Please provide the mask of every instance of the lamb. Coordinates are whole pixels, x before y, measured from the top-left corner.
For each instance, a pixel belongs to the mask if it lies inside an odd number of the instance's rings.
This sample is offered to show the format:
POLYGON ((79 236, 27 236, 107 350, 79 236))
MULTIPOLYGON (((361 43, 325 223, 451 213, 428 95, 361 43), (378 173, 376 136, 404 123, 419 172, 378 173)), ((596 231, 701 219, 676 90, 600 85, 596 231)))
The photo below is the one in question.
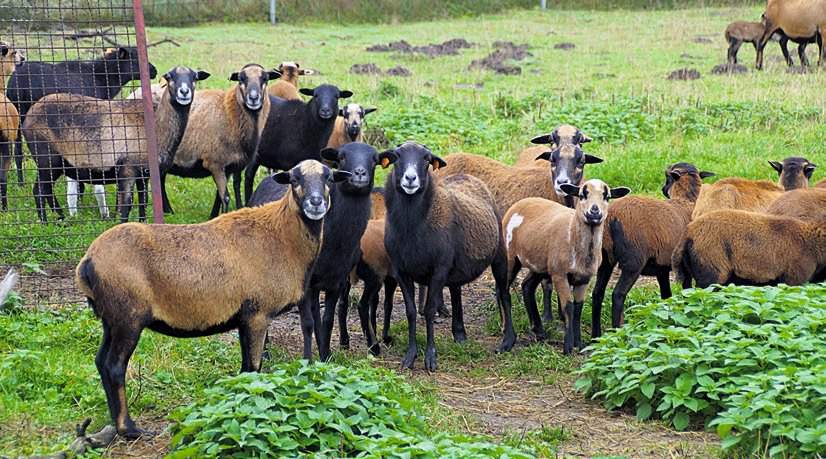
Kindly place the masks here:
POLYGON ((816 166, 804 158, 796 157, 788 157, 781 163, 774 161, 768 161, 779 174, 779 185, 763 180, 751 180, 738 177, 726 178, 712 184, 703 186, 694 208, 692 220, 713 210, 726 209, 734 209, 764 212, 772 202, 778 198, 786 191, 800 187, 807 187, 809 180, 816 166))
POLYGON ((780 283, 799 285, 814 279, 826 266, 826 226, 821 222, 806 222, 793 217, 779 216, 739 210, 719 210, 699 217, 689 224, 685 237, 673 252, 672 263, 678 279, 686 285, 695 279, 697 287, 704 288, 712 284, 769 285, 780 283))
POLYGON ((11 145, 17 141, 20 121, 19 113, 15 106, 5 95, 5 87, 7 79, 15 70, 15 66, 21 64, 24 60, 22 54, 7 43, 0 41, 0 209, 8 211, 7 175, 11 161, 11 145))
POLYGON ((568 124, 562 124, 556 128, 549 134, 537 136, 530 141, 539 146, 525 148, 519 155, 513 166, 520 167, 533 165, 545 167, 544 160, 539 158, 548 148, 542 145, 547 144, 553 149, 563 144, 580 145, 593 141, 593 140, 576 127, 568 124))
POLYGON ((514 345, 515 339, 511 315, 511 303, 507 288, 505 247, 498 214, 493 196, 482 181, 469 175, 461 174, 441 179, 428 171, 429 167, 438 170, 446 165, 445 161, 435 155, 426 146, 413 142, 406 142, 396 148, 384 152, 378 157, 382 166, 395 165, 385 185, 385 197, 387 209, 384 244, 392 263, 392 274, 401 286, 408 324, 408 349, 402 361, 402 367, 411 368, 417 356, 416 329, 416 305, 414 299, 414 282, 427 285, 428 291, 425 314, 427 342, 425 352, 425 368, 430 371, 436 370, 436 355, 433 324, 437 304, 441 302, 442 289, 446 286, 450 289, 453 310, 452 329, 454 340, 460 342, 466 339, 461 310, 461 286, 476 279, 487 267, 491 267, 496 284, 496 296, 504 327, 504 338, 498 350, 507 351, 514 345))
MULTIPOLYGON (((210 218, 214 218, 221 211, 229 211, 229 195, 227 189, 227 175, 234 176, 234 191, 237 207, 241 208, 240 185, 240 173, 255 155, 265 125, 269 115, 271 98, 267 96, 266 87, 268 82, 281 76, 277 71, 267 71, 259 64, 247 64, 239 71, 231 74, 230 80, 239 82, 228 90, 201 90, 196 97, 193 105, 190 128, 185 132, 174 161, 168 172, 173 175, 190 178, 212 177, 216 186, 216 194, 210 218)), ((166 174, 162 173, 161 178, 164 212, 169 214, 173 211, 168 199, 165 186, 166 174)))
POLYGON ((76 284, 103 325, 103 340, 95 361, 107 398, 111 417, 120 435, 133 439, 144 434, 128 415, 125 382, 126 366, 144 328, 175 337, 206 336, 238 328, 242 352, 241 371, 259 371, 265 336, 270 319, 297 304, 300 308, 305 358, 311 358, 313 319, 304 300, 307 282, 322 243, 323 218, 329 208, 329 183, 347 179, 349 172, 334 172, 316 161, 305 161, 290 170, 276 174, 276 182, 292 185, 284 199, 257 208, 243 209, 201 224, 175 225, 126 223, 107 230, 92 243, 76 269, 76 284))
POLYGON ((792 217, 809 222, 822 222, 826 223, 826 189, 820 188, 809 188, 789 191, 773 202, 766 212, 766 214, 792 217))
POLYGON ((826 37, 826 0, 768 0, 763 19, 765 28, 757 47, 756 70, 763 70, 763 51, 770 38, 776 31, 781 30, 784 35, 789 38, 807 40, 815 38, 819 48, 819 65, 826 64, 826 50, 823 46, 823 42, 826 37))
POLYGON ((281 77, 268 86, 268 94, 272 96, 288 100, 301 100, 298 90, 299 86, 299 76, 315 74, 312 69, 301 69, 297 62, 284 61, 280 64, 277 70, 281 75, 281 77))
POLYGON ((579 186, 568 184, 562 186, 565 192, 579 199, 576 208, 572 209, 550 200, 539 198, 526 198, 513 205, 507 212, 502 221, 505 231, 507 251, 509 286, 523 266, 529 269, 529 273, 522 287, 527 312, 537 339, 544 340, 546 336, 536 305, 535 290, 542 277, 550 277, 557 290, 563 310, 565 326, 563 353, 570 354, 574 347, 581 348, 581 313, 588 284, 601 262, 604 224, 609 200, 622 197, 631 192, 625 187, 610 188, 601 180, 591 179, 579 186))
POLYGON ((364 108, 358 104, 354 103, 349 103, 343 108, 339 110, 339 115, 336 119, 335 124, 327 145, 328 148, 338 148, 342 145, 352 142, 363 142, 363 136, 362 128, 366 115, 377 110, 376 108, 364 108))
MULTIPOLYGON (((724 34, 729 47, 727 52, 728 64, 731 66, 738 63, 737 56, 739 49, 743 43, 751 43, 757 52, 759 42, 765 30, 764 22, 735 21, 727 26, 724 34)), ((816 42, 815 37, 802 39, 798 38, 792 38, 792 41, 798 42, 798 54, 801 61, 801 65, 808 66, 809 64, 805 51, 807 44, 816 42)), ((780 44, 781 50, 788 66, 793 66, 794 64, 788 50, 788 42, 791 38, 779 31, 774 34, 780 37, 780 44)))
POLYGON ((249 202, 253 188, 255 175, 260 165, 276 170, 284 170, 305 159, 320 160, 320 152, 328 143, 338 111, 338 99, 352 97, 352 91, 340 90, 335 86, 325 84, 313 89, 305 88, 300 89, 301 94, 313 97, 307 104, 297 100, 285 100, 269 96, 270 109, 263 132, 257 154, 252 157, 245 169, 245 188, 244 201, 249 202))
MULTIPOLYGON (((29 110, 37 101, 47 95, 61 93, 77 94, 107 100, 113 99, 127 82, 140 79, 137 48, 133 47, 108 48, 102 58, 93 61, 83 60, 67 61, 54 64, 34 61, 27 61, 18 67, 9 81, 6 94, 20 113, 20 125, 24 123, 29 110)), ((18 134, 15 146, 15 160, 17 167, 19 185, 23 184, 22 164, 23 160, 22 139, 18 134)), ((157 71, 154 65, 148 63, 150 78, 155 78, 157 71)))
MULTIPOLYGON (((22 128, 32 155, 38 167, 38 179, 33 188, 38 214, 42 223, 47 221, 44 200, 62 220, 63 213, 53 194, 53 183, 64 173, 76 180, 97 184, 118 183, 118 202, 121 222, 127 221, 132 205, 132 186, 137 185, 139 204, 139 217, 142 222, 146 217, 146 199, 148 176, 148 158, 145 146, 143 107, 140 100, 109 101, 71 94, 52 94, 43 98, 30 109, 22 128)), ((196 82, 208 78, 209 73, 176 66, 163 76, 169 85, 156 114, 156 131, 158 135, 158 157, 161 170, 165 170, 173 160, 187 124, 196 82)))
POLYGON ((659 285, 661 297, 665 299, 671 297, 670 276, 672 252, 684 235, 702 184, 702 179, 714 175, 710 172, 699 171, 693 164, 677 163, 668 168, 665 173, 666 181, 662 190, 667 199, 665 201, 643 196, 631 196, 615 201, 609 206, 603 234, 602 261, 597 272, 592 295, 592 337, 601 336, 601 313, 605 290, 616 265, 620 265, 621 275, 613 291, 612 300, 612 327, 616 328, 622 325, 626 297, 640 275, 656 276, 659 285))

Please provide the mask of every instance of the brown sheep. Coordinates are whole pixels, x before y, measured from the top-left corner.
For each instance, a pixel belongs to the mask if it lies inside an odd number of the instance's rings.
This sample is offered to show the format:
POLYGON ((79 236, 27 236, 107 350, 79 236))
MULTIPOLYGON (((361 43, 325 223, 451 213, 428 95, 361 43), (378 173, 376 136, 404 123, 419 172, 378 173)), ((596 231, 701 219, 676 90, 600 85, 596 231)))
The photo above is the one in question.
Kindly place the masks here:
POLYGON ((7 176, 11 163, 11 147, 17 139, 20 125, 20 116, 14 104, 5 96, 7 79, 13 74, 15 67, 24 61, 22 54, 7 43, 0 41, 0 207, 3 211, 8 209, 7 176))
POLYGON ((826 179, 824 179, 820 181, 814 186, 817 188, 826 188, 826 179))
POLYGON ((781 196, 784 192, 792 189, 808 187, 808 182, 816 166, 804 158, 794 157, 788 157, 781 163, 774 161, 769 161, 770 165, 779 172, 779 184, 775 184, 766 180, 753 180, 737 177, 726 178, 709 185, 703 185, 691 218, 695 219, 714 210, 725 209, 734 209, 758 212, 764 212, 772 202, 781 196))
POLYGON ((656 276, 663 300, 671 296, 670 277, 672 252, 684 235, 702 185, 702 179, 714 174, 709 172, 700 172, 693 164, 677 163, 668 168, 665 173, 666 181, 662 190, 667 200, 641 196, 629 196, 614 202, 609 206, 602 246, 602 262, 597 273, 592 296, 592 337, 601 336, 601 313, 605 291, 615 267, 619 264, 621 274, 612 294, 612 326, 616 328, 622 325, 626 297, 640 275, 656 276))
MULTIPOLYGON (((554 129, 550 134, 538 136, 530 141, 535 144, 547 144, 553 149, 563 144, 581 145, 592 141, 593 140, 576 127, 571 125, 563 124, 554 129)), ((546 166, 543 159, 538 157, 548 150, 548 146, 538 145, 539 146, 529 147, 521 151, 513 166, 520 167, 533 165, 542 167, 546 166)))
POLYGON ((128 362, 144 328, 175 337, 206 336, 238 328, 242 352, 241 371, 259 371, 265 335, 271 318, 298 304, 300 308, 305 358, 310 358, 313 316, 304 303, 305 288, 322 241, 323 217, 329 207, 329 182, 344 180, 350 173, 334 172, 316 161, 304 161, 294 168, 276 175, 278 183, 292 184, 289 192, 280 200, 260 207, 243 209, 200 224, 176 225, 126 223, 106 231, 92 243, 76 269, 76 284, 103 325, 103 340, 95 361, 105 390, 112 419, 120 435, 135 439, 143 434, 128 415, 125 378, 128 362))
MULTIPOLYGON (((724 34, 729 47, 727 52, 728 64, 731 66, 738 63, 737 56, 739 49, 743 43, 752 43, 756 51, 758 48, 758 44, 765 30, 765 25, 761 22, 735 21, 727 26, 724 34)), ((798 43, 798 54, 801 60, 801 65, 808 66, 809 62, 805 52, 807 44, 817 41, 812 38, 801 39, 795 38, 792 40, 798 43)), ((790 38, 779 32, 775 33, 780 36, 780 47, 788 66, 793 66, 794 64, 788 50, 788 42, 790 38)))
POLYGON ((696 280, 697 287, 704 288, 712 284, 769 285, 780 283, 799 285, 814 279, 817 274, 826 267, 826 224, 805 222, 792 217, 778 216, 738 210, 719 210, 700 217, 690 223, 685 237, 674 251, 672 262, 677 278, 685 284, 689 284, 692 279, 696 280))
POLYGON ((339 110, 339 115, 336 119, 335 124, 327 145, 328 148, 338 148, 346 143, 357 142, 363 142, 363 126, 366 115, 377 110, 376 108, 364 108, 356 103, 350 103, 339 110))
POLYGON ((787 37, 792 39, 809 40, 816 37, 819 48, 819 65, 826 64, 826 50, 823 46, 823 42, 826 37, 826 0, 768 0, 763 19, 765 30, 757 46, 756 69, 763 70, 763 51, 770 38, 775 32, 780 31, 787 37))
POLYGON ((538 340, 544 340, 546 336, 536 305, 535 291, 542 278, 550 277, 557 290, 565 319, 564 354, 570 354, 575 346, 581 349, 581 313, 588 284, 601 262, 604 223, 607 212, 609 199, 623 197, 631 191, 627 188, 621 187, 611 189, 601 180, 590 180, 579 186, 564 183, 563 188, 566 193, 578 197, 576 208, 572 209, 550 200, 539 198, 528 198, 519 201, 508 210, 502 222, 507 250, 508 282, 512 283, 523 266, 530 271, 522 286, 524 301, 533 330, 538 340))
POLYGON ((289 100, 301 100, 299 92, 299 76, 308 75, 312 75, 315 71, 308 69, 300 69, 299 63, 286 61, 281 63, 277 69, 281 76, 279 79, 271 83, 268 88, 268 94, 272 96, 278 97, 289 100))
MULTIPOLYGON (((241 172, 255 154, 270 110, 270 100, 266 91, 268 81, 276 79, 280 74, 276 71, 266 71, 261 65, 249 64, 230 76, 230 80, 239 82, 228 90, 200 90, 193 103, 189 128, 185 132, 174 161, 168 173, 182 177, 199 178, 212 177, 217 188, 210 218, 216 216, 222 210, 227 212, 229 205, 229 196, 227 188, 227 178, 229 174, 234 177, 233 189, 237 207, 241 207, 240 187, 241 183, 241 172)), ((172 208, 167 197, 165 184, 166 174, 161 174, 161 186, 165 213, 172 213, 172 208)))
POLYGON ((789 191, 773 202, 765 212, 772 215, 787 216, 810 222, 826 222, 826 189, 818 188, 809 188, 789 191))

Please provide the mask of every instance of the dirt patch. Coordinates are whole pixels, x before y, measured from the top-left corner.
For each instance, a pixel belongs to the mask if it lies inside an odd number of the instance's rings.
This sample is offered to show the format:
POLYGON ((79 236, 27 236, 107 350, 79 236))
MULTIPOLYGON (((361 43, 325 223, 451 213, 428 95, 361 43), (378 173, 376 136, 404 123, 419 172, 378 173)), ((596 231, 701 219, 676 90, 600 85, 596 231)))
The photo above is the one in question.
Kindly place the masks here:
POLYGON ((476 46, 463 38, 455 38, 442 43, 419 46, 412 46, 409 42, 402 40, 386 44, 376 44, 365 49, 369 52, 396 52, 404 54, 410 54, 414 53, 423 54, 431 57, 435 57, 449 55, 458 55, 460 50, 470 48, 476 46))
POLYGON ((382 74, 381 70, 376 64, 370 63, 365 64, 353 64, 350 69, 349 72, 353 74, 357 74, 361 75, 368 74, 382 74))
POLYGON ((572 43, 568 42, 562 42, 564 43, 559 43, 555 45, 554 44, 554 49, 569 50, 575 49, 576 45, 572 43))
POLYGON ((684 68, 673 71, 668 75, 667 80, 695 80, 701 78, 701 75, 699 71, 695 69, 684 68))
POLYGON ((744 65, 736 64, 730 65, 728 63, 724 64, 720 64, 713 67, 711 73, 716 75, 727 74, 739 74, 748 72, 748 68, 744 65))
POLYGON ((522 70, 520 66, 512 65, 507 61, 520 61, 533 55, 528 51, 529 45, 525 44, 517 45, 512 42, 498 41, 493 44, 495 50, 483 59, 473 61, 468 68, 470 70, 480 70, 478 69, 491 70, 499 74, 512 75, 517 75, 521 74, 522 70))
POLYGON ((386 75, 393 76, 408 77, 412 75, 411 71, 405 67, 401 66, 397 66, 390 69, 385 72, 386 75))
POLYGON ((695 43, 704 44, 709 44, 713 43, 713 40, 707 37, 703 36, 697 36, 691 40, 695 43))

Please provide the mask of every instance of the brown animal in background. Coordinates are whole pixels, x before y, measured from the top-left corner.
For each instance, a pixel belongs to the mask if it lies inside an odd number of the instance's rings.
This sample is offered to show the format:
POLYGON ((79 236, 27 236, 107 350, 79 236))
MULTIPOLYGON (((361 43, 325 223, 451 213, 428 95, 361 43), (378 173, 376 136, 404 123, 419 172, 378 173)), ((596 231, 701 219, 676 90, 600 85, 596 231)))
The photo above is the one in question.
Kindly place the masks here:
POLYGON ((243 209, 200 224, 176 225, 126 223, 106 231, 92 243, 76 269, 76 284, 103 325, 103 340, 95 361, 105 390, 111 416, 120 435, 133 439, 143 434, 128 415, 125 379, 128 362, 145 328, 174 337, 206 336, 238 328, 242 352, 241 371, 259 371, 265 335, 271 318, 298 304, 300 308, 305 358, 311 358, 311 336, 314 326, 312 313, 304 306, 305 286, 320 248, 324 215, 329 207, 329 182, 344 180, 350 173, 334 172, 316 161, 305 161, 289 171, 276 174, 278 183, 292 184, 288 193, 280 200, 260 207, 243 209))
POLYGON ((356 103, 350 103, 339 110, 339 114, 336 119, 335 124, 327 145, 328 148, 338 148, 346 143, 357 142, 363 142, 363 133, 362 129, 366 115, 377 110, 376 108, 364 108, 360 105, 356 103))
MULTIPOLYGON (((764 24, 759 22, 735 21, 727 26, 724 34, 729 47, 727 52, 728 64, 733 65, 738 63, 737 56, 739 49, 743 43, 752 43, 757 52, 759 42, 765 30, 764 24)), ((796 38, 791 40, 798 43, 798 54, 801 60, 801 65, 808 66, 809 62, 805 52, 807 44, 815 42, 814 37, 803 39, 796 38)), ((780 32, 776 32, 774 35, 779 36, 780 46, 787 65, 791 67, 794 63, 788 51, 788 42, 790 38, 780 32)))
POLYGON ((576 127, 568 124, 563 124, 554 129, 550 134, 537 136, 530 141, 532 143, 541 145, 526 148, 519 154, 514 166, 521 167, 533 165, 541 167, 545 167, 544 159, 538 158, 549 148, 554 149, 563 144, 580 145, 593 141, 593 140, 576 127))
POLYGON ((629 196, 615 201, 609 206, 602 246, 602 262, 597 273, 592 295, 592 337, 601 336, 601 313, 605 291, 615 267, 619 264, 621 275, 612 293, 612 327, 617 328, 622 325, 626 297, 640 275, 656 276, 663 300, 671 296, 670 277, 672 252, 684 236, 702 185, 702 179, 714 175, 710 172, 700 172, 694 165, 686 163, 676 163, 665 171, 666 181, 662 191, 667 200, 661 200, 643 196, 629 196))
POLYGON ((782 283, 797 285, 810 281, 826 267, 826 226, 821 223, 809 223, 792 217, 778 216, 738 210, 719 210, 700 217, 690 223, 685 237, 673 252, 672 263, 678 279, 688 286, 693 278, 698 288, 705 288, 712 284, 771 285, 782 283))
POLYGON ((693 219, 715 210, 726 209, 733 209, 763 212, 778 198, 786 191, 800 187, 807 187, 809 180, 816 166, 804 158, 796 157, 788 157, 781 163, 774 161, 769 161, 770 165, 779 172, 779 185, 765 180, 753 180, 737 177, 726 178, 712 184, 703 186, 692 215, 693 219))
POLYGON ((793 217, 805 221, 814 223, 819 222, 826 224, 826 189, 820 188, 796 189, 785 193, 771 204, 765 213, 775 215, 793 217))
POLYGON ((299 76, 315 74, 313 70, 307 69, 301 69, 297 62, 284 61, 278 66, 277 71, 282 76, 277 80, 273 81, 268 88, 268 94, 272 96, 278 97, 289 100, 301 100, 299 93, 299 76))
POLYGON ((817 188, 826 188, 826 179, 823 179, 814 186, 817 188))
POLYGON ((13 74, 16 65, 20 64, 25 60, 20 53, 7 43, 0 41, 0 207, 3 211, 8 209, 7 176, 11 163, 11 147, 17 139, 20 125, 20 116, 14 104, 5 96, 7 79, 13 74))
POLYGON ((826 37, 826 0, 768 0, 763 19, 765 30, 757 46, 756 69, 763 70, 763 52, 766 45, 773 34, 779 30, 788 38, 801 40, 810 40, 815 38, 819 48, 819 65, 826 63, 826 50, 823 46, 823 42, 826 37))
POLYGON ((581 313, 588 284, 601 262, 604 221, 607 213, 609 199, 623 197, 631 191, 624 187, 610 189, 603 181, 592 179, 579 186, 568 184, 562 185, 564 192, 578 197, 576 208, 572 209, 550 200, 539 198, 527 198, 516 203, 506 213, 502 223, 507 250, 508 282, 512 283, 523 266, 530 271, 522 286, 525 304, 534 333, 539 340, 544 340, 546 336, 536 305, 535 290, 542 278, 550 277, 559 296, 565 318, 564 354, 570 354, 575 346, 581 349, 581 313))

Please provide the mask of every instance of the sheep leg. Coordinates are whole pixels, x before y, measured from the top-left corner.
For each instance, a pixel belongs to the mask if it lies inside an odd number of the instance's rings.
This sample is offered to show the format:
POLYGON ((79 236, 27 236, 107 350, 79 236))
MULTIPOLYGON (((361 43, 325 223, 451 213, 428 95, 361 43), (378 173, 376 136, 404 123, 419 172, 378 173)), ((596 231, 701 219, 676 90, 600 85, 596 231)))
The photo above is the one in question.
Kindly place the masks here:
POLYGON ((823 43, 826 42, 826 28, 821 28, 819 32, 818 39, 818 44, 820 49, 818 65, 820 66, 826 64, 826 47, 823 46, 823 43))
POLYGON ((657 280, 660 288, 661 299, 669 299, 672 295, 670 280, 670 270, 666 268, 658 271, 656 275, 657 280))
POLYGON ((148 433, 138 428, 128 414, 127 399, 125 388, 125 379, 128 362, 137 345, 142 330, 133 328, 124 323, 110 327, 104 326, 104 339, 96 361, 107 398, 111 416, 119 435, 129 439, 136 439, 148 433))
POLYGON ((425 308, 426 338, 425 361, 425 369, 428 371, 436 371, 437 367, 437 360, 435 344, 435 339, 434 320, 438 306, 443 300, 443 290, 445 282, 447 278, 447 269, 440 269, 434 272, 428 285, 427 301, 425 308))
POLYGON ((536 290, 539 285, 543 280, 543 276, 533 272, 529 272, 522 284, 522 291, 523 299, 532 328, 533 333, 538 341, 545 341, 547 338, 538 310, 535 296, 536 290))
POLYGON ((450 286, 449 291, 451 296, 452 316, 452 326, 451 328, 453 336, 455 342, 460 343, 467 340, 463 317, 463 312, 461 298, 461 287, 457 286, 450 286))
POLYGON ((491 264, 491 270, 494 277, 497 301, 502 319, 503 333, 503 340, 496 352, 510 351, 514 346, 516 339, 512 318, 512 306, 509 288, 509 267, 506 255, 507 251, 504 245, 503 238, 491 264))
POLYGON ((362 330, 366 338, 368 349, 371 354, 376 355, 380 355, 380 348, 378 345, 375 329, 375 309, 373 306, 377 304, 378 300, 378 293, 381 288, 381 282, 376 278, 368 280, 365 279, 363 292, 358 307, 359 316, 362 330))
MULTIPOLYGON (((382 336, 382 340, 386 345, 390 345, 394 342, 390 332, 391 318, 393 307, 394 296, 397 285, 397 281, 389 275, 385 280, 384 285, 385 289, 384 306, 384 316, 382 336)), ((378 294, 376 294, 376 304, 378 299, 378 294)), ((375 309, 373 313, 375 322, 375 309)))
POLYGON ((417 319, 416 314, 416 305, 414 295, 414 284, 411 276, 404 276, 400 274, 395 275, 401 289, 405 305, 405 311, 408 324, 408 348, 402 361, 401 366, 403 368, 412 369, 413 364, 417 356, 416 323, 417 319))
POLYGON ((255 176, 260 165, 260 160, 258 159, 258 155, 254 155, 250 162, 245 169, 244 174, 244 202, 246 206, 249 206, 249 202, 252 195, 255 178, 255 176))
POLYGON ((78 208, 79 182, 67 176, 67 203, 68 211, 71 218, 77 216, 78 208))
POLYGON ((103 185, 95 185, 94 190, 95 198, 98 205, 99 210, 101 218, 105 219, 109 219, 109 210, 107 206, 106 201, 105 189, 103 185))
POLYGON ((806 52, 807 43, 803 42, 805 43, 800 43, 798 46, 798 55, 800 59, 801 65, 801 66, 805 67, 809 67, 810 63, 807 57, 806 52))
POLYGON ((160 176, 161 191, 162 199, 163 210, 164 214, 174 214, 174 210, 172 209, 171 204, 168 197, 166 187, 166 181, 167 173, 163 172, 160 176))
POLYGON ((11 164, 10 151, 11 143, 7 142, 2 142, 0 145, 0 207, 3 211, 8 210, 7 177, 8 171, 11 164))
POLYGON ((782 36, 780 40, 780 46, 787 66, 791 67, 795 64, 792 59, 788 50, 788 39, 786 36, 782 36))
POLYGON ((120 217, 120 223, 124 223, 128 221, 133 201, 133 189, 136 181, 135 177, 129 176, 123 176, 118 182, 117 186, 118 190, 118 205, 120 217))
MULTIPOLYGON (((299 311, 303 341, 303 358, 307 360, 312 360, 312 336, 315 325, 312 311, 311 310, 311 301, 300 301, 299 307, 299 311)), ((310 293, 308 291, 305 295, 305 297, 310 293)))
POLYGON ((624 320, 624 307, 626 298, 631 289, 641 274, 643 268, 639 268, 624 266, 619 279, 612 294, 612 327, 617 328, 622 327, 624 320))
POLYGON ((21 128, 25 120, 25 116, 20 116, 20 126, 17 133, 17 139, 14 144, 14 159, 17 171, 18 186, 24 186, 23 156, 23 152, 22 141, 23 137, 21 128))
POLYGON ((242 171, 238 170, 232 174, 233 188, 234 197, 235 201, 235 206, 236 210, 241 208, 244 206, 241 197, 241 189, 242 175, 242 171))
MULTIPOLYGON (((147 177, 142 176, 137 179, 136 184, 138 199, 138 204, 139 222, 146 222, 147 218, 146 216, 147 206, 147 190, 148 186, 147 181, 147 177)), ((97 199, 97 193, 96 196, 97 199)))
POLYGON ((767 19, 765 31, 762 36, 759 40, 757 46, 756 64, 755 66, 758 71, 763 69, 763 60, 764 49, 771 37, 777 30, 778 28, 772 24, 767 19))
POLYGON ((605 292, 615 265, 607 261, 606 257, 603 257, 603 260, 596 274, 596 280, 593 288, 592 297, 592 323, 591 336, 594 338, 601 336, 601 315, 605 292))
POLYGON ((318 348, 320 360, 325 362, 329 357, 329 352, 325 352, 324 345, 324 332, 320 312, 320 290, 316 289, 310 289, 310 293, 305 298, 305 300, 310 302, 310 309, 313 319, 313 333, 315 337, 316 344, 318 348))
POLYGON ((223 170, 216 171, 213 171, 213 177, 216 188, 216 195, 213 208, 210 214, 210 219, 214 218, 222 211, 227 213, 229 206, 229 198, 227 188, 227 177, 223 170))
POLYGON ((566 273, 552 274, 552 280, 558 294, 560 304, 564 305, 562 310, 565 321, 565 327, 563 345, 563 354, 571 354, 573 347, 573 322, 574 308, 572 300, 572 292, 571 287, 568 281, 566 273))
POLYGON ((255 313, 241 321, 239 328, 239 340, 241 347, 242 359, 241 372, 256 372, 260 371, 264 352, 264 346, 267 336, 268 320, 265 314, 259 313, 255 313))
POLYGON ((55 176, 57 172, 55 168, 48 168, 38 170, 38 179, 33 188, 38 212, 41 222, 46 223, 47 219, 44 201, 48 203, 52 210, 58 214, 58 219, 62 220, 64 217, 62 210, 58 204, 53 194, 53 183, 58 177, 55 176))
POLYGON ((737 63, 737 56, 739 49, 743 42, 734 38, 729 38, 729 47, 727 52, 728 60, 729 65, 731 66, 737 63))
POLYGON ((553 322, 552 305, 552 297, 553 287, 551 282, 549 278, 541 280, 541 284, 543 291, 543 311, 542 318, 543 322, 548 323, 553 322))
POLYGON ((588 283, 575 286, 573 289, 574 302, 573 303, 573 321, 572 325, 574 346, 578 349, 582 350, 581 325, 581 316, 585 298, 587 293, 588 283))
MULTIPOLYGON (((350 288, 350 283, 348 279, 345 283, 338 306, 338 318, 340 334, 339 337, 339 344, 341 349, 349 349, 349 342, 350 340, 347 325, 347 320, 350 302, 349 296, 350 288)), ((361 307, 361 303, 359 303, 359 308, 361 307)), ((360 309, 358 314, 361 314, 360 309)))
POLYGON ((334 326, 336 306, 344 286, 340 285, 336 288, 325 290, 325 307, 321 325, 322 334, 321 338, 323 349, 320 349, 320 354, 323 353, 322 360, 328 360, 331 354, 330 347, 332 335, 332 330, 334 326))

